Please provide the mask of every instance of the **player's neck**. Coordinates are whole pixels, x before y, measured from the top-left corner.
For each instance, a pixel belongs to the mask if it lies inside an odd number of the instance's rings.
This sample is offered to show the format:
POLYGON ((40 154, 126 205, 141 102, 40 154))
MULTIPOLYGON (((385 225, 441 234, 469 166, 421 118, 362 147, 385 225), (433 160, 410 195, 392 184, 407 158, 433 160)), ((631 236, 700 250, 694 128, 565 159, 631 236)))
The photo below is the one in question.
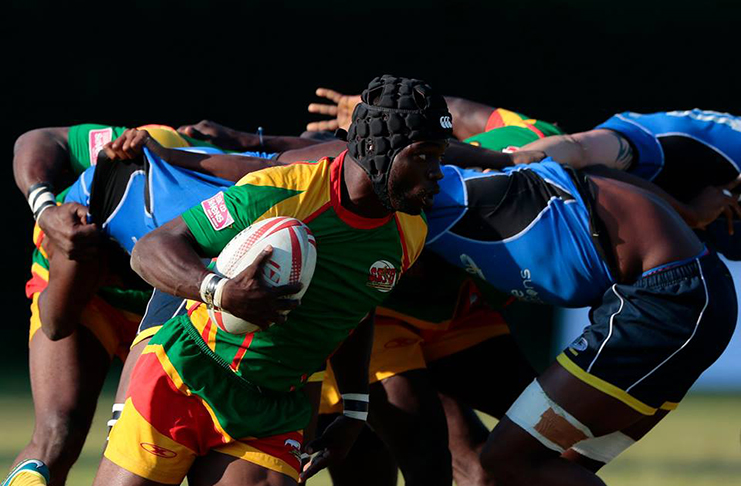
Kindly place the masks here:
POLYGON ((348 210, 360 216, 368 218, 381 218, 388 215, 390 211, 384 207, 373 190, 372 184, 369 177, 361 167, 348 155, 347 155, 343 164, 341 187, 342 191, 341 198, 341 204, 348 210))

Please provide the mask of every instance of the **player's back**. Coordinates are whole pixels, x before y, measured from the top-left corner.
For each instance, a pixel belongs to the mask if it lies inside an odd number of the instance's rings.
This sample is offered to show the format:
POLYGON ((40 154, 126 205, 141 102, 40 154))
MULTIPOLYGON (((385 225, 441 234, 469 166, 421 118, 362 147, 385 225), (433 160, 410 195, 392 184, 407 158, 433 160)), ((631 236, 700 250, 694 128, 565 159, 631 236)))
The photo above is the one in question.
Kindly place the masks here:
POLYGON ((485 173, 448 166, 442 168, 445 176, 441 183, 441 193, 436 197, 433 209, 427 213, 429 225, 428 248, 444 257, 449 262, 479 275, 500 290, 524 300, 573 307, 589 306, 614 280, 592 229, 594 225, 592 201, 587 185, 581 182, 574 171, 548 159, 542 163, 509 168, 501 172, 485 173))

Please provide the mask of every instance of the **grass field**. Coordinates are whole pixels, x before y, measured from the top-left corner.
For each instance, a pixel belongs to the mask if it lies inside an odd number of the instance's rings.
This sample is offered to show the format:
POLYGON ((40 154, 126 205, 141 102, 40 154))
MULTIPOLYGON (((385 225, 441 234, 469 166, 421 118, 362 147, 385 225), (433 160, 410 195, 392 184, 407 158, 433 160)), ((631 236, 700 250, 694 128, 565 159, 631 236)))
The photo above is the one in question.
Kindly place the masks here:
MULTIPOLYGON (((603 471, 602 476, 610 486, 741 486, 741 396, 718 396, 692 395, 643 441, 632 448, 603 471)), ((0 394, 0 470, 5 471, 10 467, 15 455, 25 444, 29 437, 33 424, 32 404, 29 395, 19 389, 0 394)), ((92 431, 80 460, 72 472, 68 482, 69 486, 90 485, 96 468, 105 435, 105 424, 110 415, 111 391, 107 390, 97 413, 92 431)), ((329 486, 330 482, 326 473, 309 482, 315 486, 329 486)), ((494 420, 486 419, 492 425, 494 420)))

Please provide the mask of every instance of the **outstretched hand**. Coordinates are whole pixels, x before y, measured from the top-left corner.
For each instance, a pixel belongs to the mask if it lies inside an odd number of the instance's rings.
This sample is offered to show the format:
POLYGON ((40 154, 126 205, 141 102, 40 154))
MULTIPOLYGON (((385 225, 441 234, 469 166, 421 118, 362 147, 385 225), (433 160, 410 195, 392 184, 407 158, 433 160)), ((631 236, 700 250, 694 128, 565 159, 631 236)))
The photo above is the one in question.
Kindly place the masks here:
POLYGON ((38 223, 44 233, 52 242, 56 251, 60 251, 70 260, 82 261, 96 258, 98 253, 99 235, 97 225, 87 222, 87 207, 77 203, 68 203, 58 206, 52 206, 45 210, 39 218, 38 223))
POLYGON ((733 221, 735 217, 741 218, 741 207, 739 204, 739 195, 730 192, 741 183, 741 177, 732 182, 723 186, 706 186, 693 200, 689 202, 688 206, 693 216, 694 221, 691 222, 691 226, 703 229, 722 214, 724 214, 728 222, 728 231, 729 235, 734 235, 734 226, 733 221))
POLYGON ((341 461, 346 457, 352 446, 365 425, 363 421, 341 415, 330 424, 321 436, 310 442, 304 447, 304 451, 309 454, 315 454, 309 462, 305 464, 299 478, 299 485, 303 483, 323 469, 341 461))
POLYGON ((347 130, 351 123, 351 119, 354 108, 361 100, 360 95, 346 95, 330 89, 324 88, 318 88, 315 93, 318 96, 330 100, 332 104, 322 103, 311 103, 308 107, 308 112, 331 116, 335 119, 308 123, 306 127, 307 131, 318 131, 327 130, 332 131, 340 128, 347 130))
POLYGON ((221 308, 236 316, 247 320, 263 329, 273 324, 280 324, 285 322, 287 313, 299 306, 299 300, 286 298, 301 291, 302 284, 298 283, 272 287, 261 282, 264 269, 273 252, 272 247, 267 246, 253 263, 236 276, 232 278, 225 284, 221 301, 221 308))
POLYGON ((126 160, 135 158, 141 155, 145 146, 158 153, 161 147, 150 135, 146 130, 132 129, 128 129, 116 139, 106 144, 103 148, 106 155, 112 160, 126 160))

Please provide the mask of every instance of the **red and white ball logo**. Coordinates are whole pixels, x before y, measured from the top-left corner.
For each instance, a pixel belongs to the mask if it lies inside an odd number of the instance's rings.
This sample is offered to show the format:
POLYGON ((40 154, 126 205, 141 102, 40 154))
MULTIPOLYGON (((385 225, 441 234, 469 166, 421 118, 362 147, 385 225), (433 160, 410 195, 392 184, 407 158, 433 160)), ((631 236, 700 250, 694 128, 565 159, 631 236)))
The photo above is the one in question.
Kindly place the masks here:
POLYGON ((383 260, 378 260, 369 268, 369 277, 367 283, 368 286, 376 289, 382 292, 388 292, 392 290, 397 280, 397 270, 390 262, 383 260))

